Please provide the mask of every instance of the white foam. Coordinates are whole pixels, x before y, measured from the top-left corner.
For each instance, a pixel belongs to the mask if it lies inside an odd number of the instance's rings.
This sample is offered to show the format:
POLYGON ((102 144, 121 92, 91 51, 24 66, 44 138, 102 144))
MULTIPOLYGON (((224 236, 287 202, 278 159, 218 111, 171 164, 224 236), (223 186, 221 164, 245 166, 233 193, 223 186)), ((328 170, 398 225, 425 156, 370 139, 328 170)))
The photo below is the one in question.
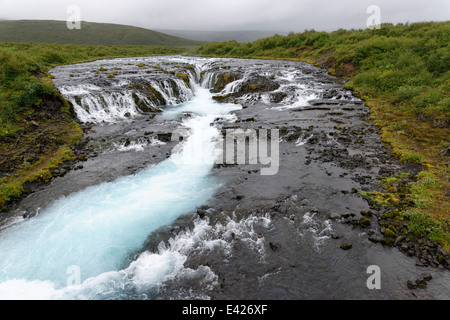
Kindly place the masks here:
POLYGON ((332 227, 331 221, 327 220, 322 222, 316 217, 317 213, 306 213, 303 217, 302 225, 307 228, 307 230, 312 237, 314 242, 315 247, 319 252, 321 247, 325 241, 331 238, 331 233, 333 232, 332 227))
POLYGON ((310 139, 314 137, 314 134, 312 134, 307 138, 300 137, 296 142, 296 145, 297 147, 305 145, 310 139))

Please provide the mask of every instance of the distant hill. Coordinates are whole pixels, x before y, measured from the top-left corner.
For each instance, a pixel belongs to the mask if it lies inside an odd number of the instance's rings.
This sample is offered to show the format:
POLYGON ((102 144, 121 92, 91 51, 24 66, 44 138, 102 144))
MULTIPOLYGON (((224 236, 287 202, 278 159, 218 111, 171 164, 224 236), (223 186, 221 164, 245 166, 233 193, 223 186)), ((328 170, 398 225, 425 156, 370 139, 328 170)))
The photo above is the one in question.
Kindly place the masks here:
POLYGON ((71 30, 67 28, 66 21, 40 20, 15 20, 13 21, 0 21, 0 42, 25 42, 46 43, 69 44, 92 45, 147 45, 170 46, 194 46, 202 44, 202 42, 185 39, 155 31, 131 26, 101 23, 81 22, 81 30, 71 30))
POLYGON ((235 41, 243 43, 252 42, 264 38, 272 36, 276 34, 287 35, 288 33, 272 31, 209 31, 187 30, 177 30, 157 29, 157 31, 167 34, 184 38, 189 39, 208 42, 219 42, 235 40, 235 41))

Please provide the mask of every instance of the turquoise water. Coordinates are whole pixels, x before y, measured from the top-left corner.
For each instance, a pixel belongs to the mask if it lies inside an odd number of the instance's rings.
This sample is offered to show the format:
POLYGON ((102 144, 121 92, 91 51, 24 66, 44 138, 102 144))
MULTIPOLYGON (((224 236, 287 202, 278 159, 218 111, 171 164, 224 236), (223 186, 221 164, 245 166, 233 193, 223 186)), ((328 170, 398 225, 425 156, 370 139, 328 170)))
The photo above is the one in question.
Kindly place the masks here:
MULTIPOLYGON (((130 263, 129 255, 140 249, 150 233, 160 227, 169 224, 181 215, 192 211, 206 203, 221 184, 209 175, 215 161, 215 139, 220 133, 211 124, 217 116, 225 115, 241 107, 233 104, 216 104, 207 89, 196 87, 193 100, 170 110, 171 115, 182 112, 193 112, 198 115, 182 123, 191 134, 183 144, 180 152, 173 154, 170 158, 135 175, 121 178, 113 182, 91 187, 57 201, 44 210, 36 217, 2 231, 0 235, 0 298, 76 298, 117 297, 128 284, 130 263), (72 281, 73 270, 78 270, 79 280, 75 287, 67 288, 68 281, 72 281)), ((153 264, 145 261, 147 276, 157 282, 171 267, 173 260, 156 259, 153 264)), ((136 260, 131 267, 136 268, 136 260)))

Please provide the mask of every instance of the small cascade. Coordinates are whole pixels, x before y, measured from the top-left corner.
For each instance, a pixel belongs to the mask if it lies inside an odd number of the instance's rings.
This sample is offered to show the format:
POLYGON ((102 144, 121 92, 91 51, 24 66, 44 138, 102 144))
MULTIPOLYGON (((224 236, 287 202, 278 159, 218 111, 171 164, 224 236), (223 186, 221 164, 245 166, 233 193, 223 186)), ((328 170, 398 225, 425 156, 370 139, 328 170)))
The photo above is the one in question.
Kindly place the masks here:
POLYGON ((127 91, 123 92, 99 93, 92 93, 74 96, 66 95, 66 99, 71 102, 78 117, 81 122, 104 123, 110 123, 137 115, 139 111, 133 98, 133 95, 131 91, 127 91))
POLYGON ((60 90, 67 100, 71 102, 78 117, 81 122, 102 123, 111 123, 135 117, 143 112, 160 112, 160 107, 165 106, 173 106, 181 104, 192 99, 194 94, 191 88, 181 79, 167 79, 163 80, 152 80, 137 86, 130 85, 126 90, 114 91, 103 90, 96 86, 90 86, 82 85, 70 87, 62 87, 60 90))

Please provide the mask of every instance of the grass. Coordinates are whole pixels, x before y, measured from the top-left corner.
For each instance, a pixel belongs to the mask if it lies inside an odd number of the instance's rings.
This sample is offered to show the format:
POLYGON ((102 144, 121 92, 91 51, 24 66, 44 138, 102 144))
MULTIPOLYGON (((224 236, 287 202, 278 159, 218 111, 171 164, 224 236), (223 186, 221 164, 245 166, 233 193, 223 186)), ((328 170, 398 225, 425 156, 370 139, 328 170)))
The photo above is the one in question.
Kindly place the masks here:
POLYGON ((387 183, 383 192, 374 192, 369 194, 377 205, 396 207, 399 212, 396 217, 409 220, 411 227, 411 233, 422 236, 427 235, 437 240, 448 249, 450 244, 448 234, 450 215, 450 202, 447 194, 450 189, 448 159, 450 143, 449 127, 450 121, 450 21, 445 22, 428 22, 409 24, 383 24, 379 30, 338 30, 330 33, 308 30, 302 33, 292 33, 286 36, 277 35, 250 43, 238 43, 234 41, 204 44, 194 54, 213 57, 226 57, 301 60, 328 69, 330 73, 348 80, 345 87, 364 100, 371 111, 371 121, 381 129, 382 140, 390 144, 394 154, 401 162, 421 164, 425 170, 414 179, 405 180, 402 188, 395 190, 387 183), (429 230, 443 230, 443 232, 434 232, 429 230))

